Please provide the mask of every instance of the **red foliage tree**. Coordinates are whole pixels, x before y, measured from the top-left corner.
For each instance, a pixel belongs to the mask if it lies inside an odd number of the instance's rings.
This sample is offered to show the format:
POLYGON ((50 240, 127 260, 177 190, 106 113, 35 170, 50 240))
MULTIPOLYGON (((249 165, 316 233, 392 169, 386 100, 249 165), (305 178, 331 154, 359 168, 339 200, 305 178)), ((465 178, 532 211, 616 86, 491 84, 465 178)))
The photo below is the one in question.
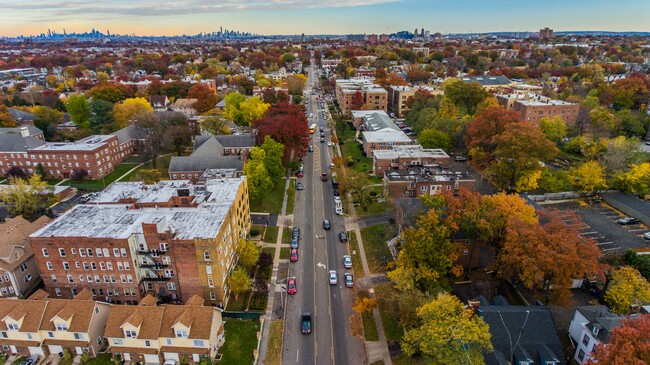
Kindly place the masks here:
POLYGON ((475 149, 480 149, 482 157, 475 155, 476 162, 480 165, 484 165, 492 159, 491 156, 497 145, 496 137, 505 131, 509 124, 522 122, 521 118, 515 111, 506 111, 502 106, 495 106, 484 110, 471 122, 467 123, 466 144, 469 150, 475 149))
POLYGON ((593 355, 593 359, 589 359, 586 364, 589 365, 617 365, 621 364, 632 365, 645 365, 650 364, 650 315, 646 314, 633 318, 629 318, 611 332, 609 343, 605 344, 601 344, 597 347, 597 351, 593 355))
POLYGON ((200 83, 196 83, 188 92, 188 98, 196 98, 197 102, 194 105, 195 110, 200 114, 206 113, 208 111, 214 108, 217 102, 217 97, 214 91, 204 84, 200 83))
POLYGON ((359 91, 357 91, 353 96, 351 104, 351 109, 354 110, 359 110, 363 108, 364 102, 363 94, 359 91))
POLYGON ((253 123, 258 130, 258 136, 260 143, 268 136, 272 137, 276 141, 285 145, 285 157, 289 155, 292 150, 303 151, 309 146, 309 129, 303 107, 299 105, 291 105, 285 102, 270 107, 265 117, 260 120, 253 123))

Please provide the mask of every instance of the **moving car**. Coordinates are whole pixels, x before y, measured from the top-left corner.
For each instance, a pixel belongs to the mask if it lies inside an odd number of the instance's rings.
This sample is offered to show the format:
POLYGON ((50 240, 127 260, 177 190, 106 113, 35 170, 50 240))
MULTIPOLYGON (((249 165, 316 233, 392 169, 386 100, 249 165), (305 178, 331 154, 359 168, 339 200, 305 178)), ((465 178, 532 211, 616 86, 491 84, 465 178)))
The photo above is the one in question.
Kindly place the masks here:
POLYGON ((328 141, 327 144, 327 146, 331 146, 334 144, 330 141, 328 141))
POLYGON ((311 314, 307 312, 306 312, 302 314, 301 321, 301 332, 304 334, 309 334, 311 333, 311 329, 312 321, 311 314))
POLYGON ((344 255, 343 258, 344 267, 347 269, 353 268, 352 267, 352 261, 351 256, 347 255, 344 255))
POLYGON ((619 225, 627 225, 638 224, 641 222, 637 219, 632 217, 624 217, 626 218, 622 218, 617 221, 619 225))
POLYGON ((299 245, 299 241, 298 237, 297 237, 292 238, 292 239, 290 247, 293 249, 297 249, 299 245))
POLYGON ((309 152, 313 152, 314 148, 313 149, 313 145, 310 145, 308 149, 309 152))
POLYGON ((332 285, 336 285, 337 283, 337 274, 335 270, 330 270, 329 273, 329 284, 332 285))
POLYGON ((297 262, 298 260, 298 250, 296 249, 292 249, 291 252, 290 257, 290 261, 293 262, 297 262))
POLYGON ((329 220, 324 220, 323 223, 323 228, 326 230, 330 230, 331 228, 331 224, 329 220))
POLYGON ((350 273, 345 273, 344 276, 345 286, 349 288, 353 287, 353 275, 350 273))
POLYGON ((293 278, 289 278, 287 282, 287 293, 291 295, 296 294, 297 290, 297 287, 295 278, 291 277, 293 278))
POLYGON ((301 182, 298 182, 296 185, 296 190, 300 191, 303 190, 303 186, 301 182))
POLYGON ((321 175, 321 180, 323 181, 327 181, 328 179, 328 177, 327 172, 323 172, 321 175))
POLYGON ((342 231, 339 234, 339 238, 342 243, 348 242, 346 241, 348 240, 346 232, 342 231))
POLYGON ((292 238, 299 238, 300 236, 300 229, 298 227, 294 227, 292 233, 292 238))
POLYGON ((321 138, 320 141, 320 143, 324 143, 325 142, 324 138, 321 138))

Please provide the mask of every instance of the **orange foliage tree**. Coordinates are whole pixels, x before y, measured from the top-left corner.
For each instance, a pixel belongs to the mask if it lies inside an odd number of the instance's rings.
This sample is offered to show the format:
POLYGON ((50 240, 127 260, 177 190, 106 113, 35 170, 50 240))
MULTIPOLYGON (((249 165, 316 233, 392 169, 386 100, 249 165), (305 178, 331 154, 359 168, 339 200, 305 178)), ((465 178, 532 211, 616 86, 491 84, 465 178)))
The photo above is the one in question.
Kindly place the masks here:
POLYGON ((593 359, 588 360, 587 365, 617 365, 621 364, 632 365, 643 365, 650 364, 650 315, 646 314, 635 318, 630 318, 622 322, 620 326, 615 328, 610 334, 609 343, 599 345, 593 355, 593 359))

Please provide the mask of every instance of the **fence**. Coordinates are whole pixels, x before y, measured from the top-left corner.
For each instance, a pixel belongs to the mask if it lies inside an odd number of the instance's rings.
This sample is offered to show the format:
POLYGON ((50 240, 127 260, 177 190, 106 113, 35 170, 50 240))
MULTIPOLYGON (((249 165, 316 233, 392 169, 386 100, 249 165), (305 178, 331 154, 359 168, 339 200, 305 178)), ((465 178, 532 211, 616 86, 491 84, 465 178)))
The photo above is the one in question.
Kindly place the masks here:
POLYGON ((222 313, 222 317, 225 318, 230 318, 248 320, 259 320, 263 313, 257 312, 225 311, 223 312, 222 313))

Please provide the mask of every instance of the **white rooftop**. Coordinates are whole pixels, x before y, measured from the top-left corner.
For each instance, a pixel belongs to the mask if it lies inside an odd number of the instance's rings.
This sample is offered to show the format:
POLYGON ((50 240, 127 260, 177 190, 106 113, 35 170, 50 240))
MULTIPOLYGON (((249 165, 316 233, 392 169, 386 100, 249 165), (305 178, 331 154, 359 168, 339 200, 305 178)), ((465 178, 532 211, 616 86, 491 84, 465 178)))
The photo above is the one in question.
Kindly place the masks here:
POLYGON ((373 153, 375 159, 384 159, 407 158, 424 158, 428 157, 435 158, 449 158, 449 156, 443 149, 425 149, 420 145, 400 145, 398 146, 393 146, 393 149, 387 150, 375 150, 373 153))
POLYGON ((407 143, 412 141, 405 133, 400 130, 399 131, 388 128, 382 130, 369 132, 367 131, 362 132, 365 141, 371 143, 394 142, 407 143))
POLYGON ((106 143, 108 139, 116 137, 113 135, 94 135, 82 139, 78 141, 74 142, 49 142, 41 146, 33 148, 32 150, 41 151, 91 151, 102 147, 106 143))

